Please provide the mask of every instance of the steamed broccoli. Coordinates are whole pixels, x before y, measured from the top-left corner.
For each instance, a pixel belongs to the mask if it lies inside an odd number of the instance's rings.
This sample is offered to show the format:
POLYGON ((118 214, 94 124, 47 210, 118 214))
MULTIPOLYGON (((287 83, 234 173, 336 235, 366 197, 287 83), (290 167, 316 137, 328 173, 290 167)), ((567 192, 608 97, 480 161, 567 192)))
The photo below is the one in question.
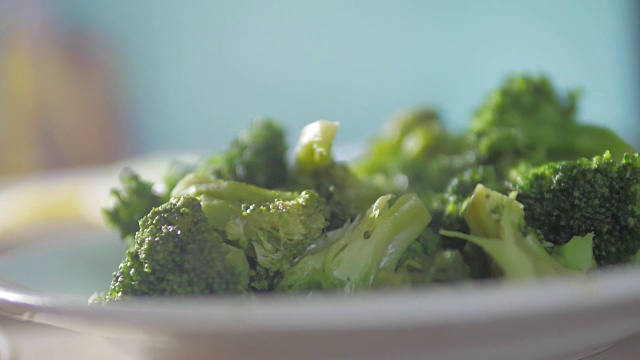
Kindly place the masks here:
POLYGON ((442 123, 437 112, 431 108, 423 108, 402 113, 392 118, 381 131, 379 136, 370 143, 363 156, 353 162, 353 167, 359 176, 369 178, 380 179, 389 191, 413 191, 424 195, 443 191, 454 176, 475 164, 475 155, 470 152, 470 148, 465 137, 447 130, 442 123))
POLYGON ((329 212, 325 199, 312 190, 293 192, 271 190, 239 182, 221 180, 210 177, 190 174, 175 187, 173 197, 187 194, 200 197, 203 210, 213 227, 224 232, 226 241, 245 250, 252 263, 252 273, 256 278, 251 280, 256 287, 265 288, 264 283, 270 283, 272 277, 289 268, 296 257, 300 256, 307 247, 321 236, 328 224, 329 212))
POLYGON ((115 273, 111 286, 106 296, 107 300, 119 300, 134 296, 195 295, 240 293, 247 290, 249 281, 249 266, 243 252, 224 243, 222 238, 209 223, 201 208, 200 203, 194 196, 181 196, 173 199, 169 202, 154 209, 140 221, 140 230, 136 233, 134 247, 126 252, 126 258, 115 273))
POLYGON ((111 194, 114 199, 114 203, 111 207, 103 209, 103 215, 108 226, 118 230, 122 239, 132 245, 134 235, 139 229, 139 220, 144 216, 148 214, 151 209, 167 201, 153 191, 153 184, 142 179, 132 170, 128 168, 124 168, 120 175, 120 180, 122 184, 122 189, 112 189, 111 194))
POLYGON ((463 255, 459 250, 451 249, 441 249, 430 244, 426 246, 418 240, 410 245, 401 258, 396 273, 401 278, 396 282, 401 285, 403 281, 413 285, 433 283, 461 281, 470 277, 470 267, 465 263, 463 255))
POLYGON ((582 157, 591 157, 608 150, 617 156, 633 151, 632 147, 610 130, 596 126, 579 123, 576 116, 578 100, 578 91, 571 91, 565 94, 559 94, 546 76, 513 75, 507 78, 501 86, 490 94, 484 103, 477 111, 470 125, 471 143, 480 164, 490 164, 495 166, 499 174, 504 175, 513 167, 522 162, 536 166, 550 161, 573 160, 582 157))
MULTIPOLYGON (((526 228, 523 207, 514 197, 515 193, 507 196, 489 189, 479 184, 463 211, 463 216, 471 229, 471 234, 442 230, 443 235, 463 239, 479 246, 488 254, 501 270, 503 276, 508 279, 540 277, 556 275, 571 275, 582 273, 564 266, 551 255, 547 251, 535 234, 526 228)), ((581 264, 592 262, 591 252, 571 254, 574 259, 566 259, 571 262, 581 264)))
MULTIPOLYGON (((501 191, 506 189, 506 184, 499 180, 493 167, 489 165, 487 166, 479 166, 466 170, 453 178, 444 192, 436 194, 428 204, 428 208, 433 217, 433 221, 429 224, 429 228, 436 233, 444 229, 453 231, 468 232, 469 230, 468 225, 461 215, 462 210, 466 202, 472 194, 478 184, 482 184, 496 190, 501 191)), ((460 249, 466 244, 462 240, 443 237, 444 247, 460 249)))
POLYGON ((347 164, 336 161, 332 153, 332 147, 338 128, 338 123, 321 120, 307 125, 302 129, 295 151, 295 159, 292 171, 292 180, 290 186, 295 189, 313 189, 326 199, 331 212, 329 229, 333 229, 343 226, 347 221, 352 220, 361 213, 365 211, 373 201, 383 194, 382 190, 372 184, 357 177, 347 164))
POLYGON ((317 289, 340 289, 346 293, 368 288, 375 284, 378 274, 386 272, 395 272, 400 259, 409 245, 413 243, 431 219, 424 205, 415 194, 404 194, 392 203, 392 195, 382 196, 361 216, 339 228, 328 232, 313 245, 304 256, 300 258, 294 266, 286 271, 283 278, 277 285, 277 289, 291 292, 306 291, 317 289))
POLYGON ((130 246, 104 299, 115 300, 132 296, 226 294, 277 291, 291 292, 338 291, 350 293, 367 289, 398 286, 406 287, 493 277, 513 279, 582 274, 598 266, 640 261, 640 155, 612 131, 577 121, 578 92, 558 92, 545 76, 513 75, 493 92, 476 112, 467 131, 458 134, 446 129, 435 110, 426 107, 395 117, 357 160, 338 162, 332 152, 339 124, 321 120, 304 126, 291 158, 287 157, 284 131, 273 119, 258 119, 223 151, 196 164, 175 163, 160 182, 152 185, 130 170, 123 171, 121 189, 111 191, 116 203, 103 211, 108 224, 117 229, 130 246))
POLYGON ((594 256, 599 265, 618 264, 629 260, 640 248, 640 195, 637 190, 640 185, 640 158, 638 154, 628 154, 623 157, 621 163, 615 161, 608 151, 602 156, 597 156, 590 160, 585 158, 574 161, 567 161, 547 164, 537 168, 522 171, 514 176, 514 188, 518 193, 518 199, 524 206, 526 226, 537 231, 538 236, 545 241, 558 245, 564 244, 575 236, 584 236, 593 232, 594 256))
POLYGON ((272 272, 287 270, 298 256, 302 254, 310 245, 322 235, 323 229, 327 226, 328 210, 323 199, 313 190, 302 191, 294 200, 287 200, 275 199, 271 202, 245 206, 241 216, 233 218, 226 224, 226 234, 229 241, 251 242, 258 264, 272 272))
POLYGON ((239 137, 232 142, 225 152, 212 156, 202 163, 197 171, 201 174, 213 176, 220 179, 237 181, 271 189, 283 186, 287 182, 288 166, 286 160, 287 147, 285 141, 285 133, 281 126, 273 120, 268 118, 263 118, 255 120, 250 127, 241 133, 239 137))
POLYGON ((470 275, 470 271, 469 267, 465 262, 462 254, 457 250, 446 249, 442 250, 431 256, 426 256, 418 258, 414 258, 410 261, 405 262, 399 271, 406 271, 411 277, 411 284, 417 284, 439 283, 448 282, 454 282, 469 279, 470 275))

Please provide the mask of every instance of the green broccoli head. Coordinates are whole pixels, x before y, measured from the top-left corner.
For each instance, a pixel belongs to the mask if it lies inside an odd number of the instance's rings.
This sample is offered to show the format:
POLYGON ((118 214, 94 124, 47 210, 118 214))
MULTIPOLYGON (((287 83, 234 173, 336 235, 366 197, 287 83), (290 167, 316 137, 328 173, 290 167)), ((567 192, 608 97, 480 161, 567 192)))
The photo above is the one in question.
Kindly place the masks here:
POLYGON ((307 125, 302 131, 295 152, 295 160, 291 187, 295 189, 313 189, 326 199, 331 212, 329 228, 334 229, 342 226, 348 221, 353 219, 359 214, 365 211, 370 204, 381 195, 381 190, 376 186, 360 179, 345 163, 337 162, 334 158, 332 151, 333 142, 339 127, 338 123, 321 120, 307 125))
POLYGON ((249 266, 243 252, 225 244, 222 239, 209 223, 201 208, 200 201, 191 196, 173 198, 168 202, 154 209, 140 221, 140 230, 136 233, 134 247, 127 251, 126 258, 116 271, 106 298, 112 300, 119 300, 134 296, 194 295, 239 293, 247 290, 249 279, 249 266))
POLYGON ((393 191, 412 191, 422 193, 440 192, 444 190, 455 174, 466 169, 475 163, 475 157, 470 151, 465 137, 452 133, 445 128, 437 112, 431 108, 422 108, 399 114, 388 121, 378 137, 372 141, 362 157, 354 161, 353 168, 359 176, 364 177, 382 178, 386 189, 393 191))
POLYGON ((284 271, 288 269, 297 257, 301 255, 311 244, 321 236, 328 223, 329 211, 324 199, 316 191, 309 190, 301 192, 296 198, 291 200, 275 199, 269 202, 248 205, 244 205, 242 214, 229 220, 226 225, 226 235, 229 240, 252 244, 258 264, 271 272, 284 271))
POLYGON ((293 267, 284 272, 284 276, 277 289, 296 292, 315 288, 338 289, 349 292, 370 288, 375 282, 378 274, 385 272, 395 272, 400 259, 407 249, 418 237, 431 219, 430 215, 421 200, 414 194, 404 194, 392 203, 393 195, 386 195, 379 198, 363 215, 335 230, 325 233, 293 267))
POLYGON ((151 209, 160 205, 164 202, 161 196, 157 195, 153 190, 153 184, 142 179, 132 169, 126 168, 120 173, 120 180, 122 185, 122 189, 112 189, 111 194, 114 199, 114 203, 111 207, 103 209, 103 214, 105 218, 107 225, 118 230, 122 238, 132 244, 134 235, 139 229, 139 220, 150 212, 151 209))
POLYGON ((514 188, 518 193, 518 198, 524 206, 527 226, 536 230, 538 235, 545 241, 559 245, 566 243, 575 236, 584 236, 593 232, 594 256, 599 265, 617 264, 628 261, 640 248, 640 196, 637 189, 640 184, 640 159, 638 154, 628 154, 624 156, 621 163, 614 161, 610 153, 606 152, 603 156, 597 156, 591 160, 583 158, 576 161, 567 161, 547 164, 537 168, 523 171, 514 176, 514 188))
POLYGON ((201 201, 203 211, 208 218, 211 225, 226 234, 226 241, 244 250, 249 258, 253 260, 252 273, 256 275, 256 287, 265 288, 270 281, 266 273, 274 275, 288 268, 296 257, 300 256, 311 243, 319 238, 328 224, 330 210, 325 199, 314 190, 304 190, 300 192, 292 192, 266 189, 240 182, 222 180, 207 176, 192 174, 186 177, 175 187, 173 196, 186 195, 197 196, 201 201))
POLYGON ((608 150, 619 156, 626 152, 634 151, 632 147, 610 130, 597 126, 578 123, 576 116, 578 96, 578 91, 570 91, 565 94, 559 93, 546 76, 516 75, 507 78, 501 86, 491 93, 476 113, 470 125, 472 144, 481 164, 493 164, 502 175, 512 167, 521 162, 538 165, 551 161, 572 160, 582 157, 590 157, 608 150))
MULTIPOLYGON (((471 234, 451 231, 441 231, 443 235, 464 239, 482 248, 492 259, 506 279, 515 279, 579 274, 581 272, 567 267, 550 255, 535 234, 526 230, 523 206, 514 197, 515 193, 507 196, 487 188, 482 185, 478 185, 463 211, 463 215, 469 226, 471 234)), ((584 257, 588 257, 584 262, 593 258, 590 252, 586 252, 584 257)))
POLYGON ((272 189, 283 186, 287 180, 288 168, 286 160, 287 147, 285 140, 285 133, 282 127, 272 119, 262 118, 253 122, 251 126, 240 134, 238 138, 231 142, 228 148, 224 153, 214 155, 201 164, 198 170, 199 174, 211 175, 221 179, 242 182, 265 188, 272 189))

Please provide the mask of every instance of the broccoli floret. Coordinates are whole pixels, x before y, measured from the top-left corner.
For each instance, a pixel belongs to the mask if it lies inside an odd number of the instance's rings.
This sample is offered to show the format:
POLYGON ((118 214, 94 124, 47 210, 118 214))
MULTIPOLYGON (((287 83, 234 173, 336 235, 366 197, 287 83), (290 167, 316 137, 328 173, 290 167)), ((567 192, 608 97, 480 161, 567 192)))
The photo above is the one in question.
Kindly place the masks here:
POLYGON ((332 145, 339 127, 338 123, 321 120, 307 125, 302 131, 295 150, 295 159, 290 187, 294 189, 313 189, 326 199, 331 212, 329 229, 334 229, 343 226, 347 221, 352 220, 367 209, 382 193, 379 188, 357 177, 347 164, 335 160, 332 151, 332 145))
POLYGON ((552 161, 573 160, 582 157, 591 157, 609 150, 617 156, 634 151, 632 147, 610 130, 592 125, 580 124, 576 117, 578 97, 577 90, 562 94, 555 90, 548 78, 544 76, 515 75, 507 78, 500 88, 493 91, 477 111, 470 125, 471 142, 480 164, 493 164, 500 175, 504 175, 512 167, 524 162, 536 166, 552 161))
MULTIPOLYGON (((564 266, 551 255, 547 251, 540 241, 533 232, 528 232, 526 228, 523 207, 514 197, 515 193, 507 196, 489 189, 479 184, 462 213, 470 228, 471 234, 449 231, 441 231, 444 235, 463 239, 479 246, 488 254, 499 268, 505 278, 511 279, 580 274, 580 272, 564 266)), ((587 254, 590 259, 591 254, 587 254)))
POLYGON ((272 119, 262 118, 253 122, 251 126, 240 134, 238 138, 231 142, 227 150, 221 154, 213 155, 199 166, 198 173, 205 175, 210 175, 220 179, 242 182, 265 188, 272 189, 284 186, 287 180, 288 170, 286 159, 287 146, 285 140, 285 133, 281 126, 272 119))
POLYGON ((308 189, 292 200, 275 199, 267 203, 244 206, 241 216, 232 218, 226 225, 226 235, 229 240, 243 243, 250 242, 255 252, 258 264, 272 272, 287 270, 300 255, 316 240, 322 235, 324 229, 327 225, 328 211, 323 198, 314 191, 308 189))
POLYGON ((120 180, 122 185, 122 189, 112 189, 111 194, 114 199, 114 203, 111 207, 102 209, 107 225, 112 228, 118 230, 122 239, 132 246, 134 236, 139 229, 139 220, 150 212, 151 209, 160 205, 166 201, 153 191, 153 184, 142 179, 132 169, 124 168, 120 175, 120 180))
POLYGON ((465 137, 454 133, 447 130, 442 123, 437 112, 431 108, 422 108, 399 114, 391 119, 382 130, 379 136, 372 141, 362 156, 354 161, 353 168, 359 176, 382 179, 381 183, 386 185, 385 189, 396 191, 410 191, 417 192, 423 195, 444 191, 453 176, 475 164, 475 156, 470 152, 470 148, 465 137))
POLYGON ((526 225, 537 231, 537 235, 544 241, 559 245, 566 243, 575 236, 584 236, 593 232, 594 255, 598 265, 607 265, 627 262, 640 248, 640 195, 637 190, 640 183, 640 159, 638 154, 628 154, 623 157, 621 163, 614 161, 610 153, 606 152, 603 156, 597 156, 590 160, 584 158, 574 161, 567 161, 547 164, 537 168, 523 171, 514 176, 513 188, 518 192, 518 199, 524 205, 526 225))
POLYGON ((106 296, 106 300, 119 300, 134 296, 199 295, 241 293, 247 290, 249 281, 249 266, 243 252, 224 243, 222 239, 209 223, 201 208, 200 201, 193 196, 183 196, 172 199, 167 203, 155 208, 140 221, 140 230, 136 233, 134 247, 126 252, 126 258, 115 273, 111 286, 106 296))
POLYGON ((460 250, 452 248, 452 241, 458 241, 465 245, 463 240, 448 238, 441 236, 438 230, 434 231, 431 224, 435 221, 435 217, 422 232, 414 242, 409 245, 400 260, 396 274, 387 273, 387 277, 381 283, 389 282, 389 286, 414 285, 443 282, 451 282, 470 278, 470 266, 465 263, 465 259, 460 250))
POLYGON ((416 240, 431 218, 425 206, 416 194, 406 194, 401 196, 391 205, 392 195, 382 196, 361 216, 340 228, 325 233, 294 266, 284 273, 283 277, 276 289, 293 292, 306 291, 313 289, 340 289, 346 293, 369 288, 375 283, 378 274, 384 272, 395 272, 400 259, 410 244, 416 240))
POLYGON ((405 252, 399 262, 398 268, 396 272, 400 277, 404 277, 406 281, 413 285, 433 283, 450 282, 458 281, 470 278, 470 268, 465 262, 461 252, 453 249, 441 249, 435 248, 420 242, 419 239, 411 244, 405 252))
POLYGON ((186 194, 200 197, 203 210, 213 227, 225 233, 227 242, 243 249, 253 262, 252 273, 256 277, 251 281, 260 289, 268 288, 272 278, 290 267, 294 260, 299 256, 316 240, 320 237, 327 226, 330 212, 323 197, 313 190, 304 190, 300 192, 292 192, 271 190, 239 182, 222 180, 195 174, 191 174, 184 178, 176 187, 172 195, 177 196, 186 194))

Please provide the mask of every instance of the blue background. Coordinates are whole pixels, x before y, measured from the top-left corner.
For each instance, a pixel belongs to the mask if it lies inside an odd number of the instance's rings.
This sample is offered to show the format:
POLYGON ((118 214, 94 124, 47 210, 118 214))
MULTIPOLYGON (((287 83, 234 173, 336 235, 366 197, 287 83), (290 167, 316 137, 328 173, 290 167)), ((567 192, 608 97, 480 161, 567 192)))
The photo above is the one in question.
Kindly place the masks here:
POLYGON ((640 2, 631 0, 455 1, 245 1, 94 1, 66 0, 55 3, 67 26, 88 26, 106 34, 119 53, 128 108, 137 136, 139 153, 162 149, 220 149, 255 116, 272 115, 291 127, 292 139, 303 124, 319 119, 341 121, 339 143, 365 139, 373 135, 385 119, 400 110, 422 104, 437 105, 452 128, 462 129, 489 89, 498 85, 507 73, 515 71, 545 71, 561 89, 584 88, 580 116, 584 121, 610 126, 635 145, 640 145, 640 2))

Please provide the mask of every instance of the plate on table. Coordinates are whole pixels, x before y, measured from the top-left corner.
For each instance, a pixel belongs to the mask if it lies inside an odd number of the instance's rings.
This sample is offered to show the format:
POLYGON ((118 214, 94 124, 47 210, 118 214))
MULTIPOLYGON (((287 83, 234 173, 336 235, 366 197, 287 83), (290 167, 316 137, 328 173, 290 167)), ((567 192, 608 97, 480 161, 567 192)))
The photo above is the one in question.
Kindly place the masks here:
POLYGON ((89 296, 108 287, 112 272, 123 257, 124 247, 115 235, 102 229, 73 227, 31 235, 33 239, 0 254, 0 313, 13 317, 105 337, 122 352, 144 359, 209 358, 224 359, 477 359, 505 360, 522 359, 580 359, 603 350, 615 342, 640 332, 640 270, 628 268, 601 272, 582 278, 570 278, 518 283, 484 282, 472 285, 432 287, 422 289, 368 292, 355 295, 269 296, 254 298, 198 298, 186 300, 155 300, 118 303, 108 306, 88 305, 89 296))

